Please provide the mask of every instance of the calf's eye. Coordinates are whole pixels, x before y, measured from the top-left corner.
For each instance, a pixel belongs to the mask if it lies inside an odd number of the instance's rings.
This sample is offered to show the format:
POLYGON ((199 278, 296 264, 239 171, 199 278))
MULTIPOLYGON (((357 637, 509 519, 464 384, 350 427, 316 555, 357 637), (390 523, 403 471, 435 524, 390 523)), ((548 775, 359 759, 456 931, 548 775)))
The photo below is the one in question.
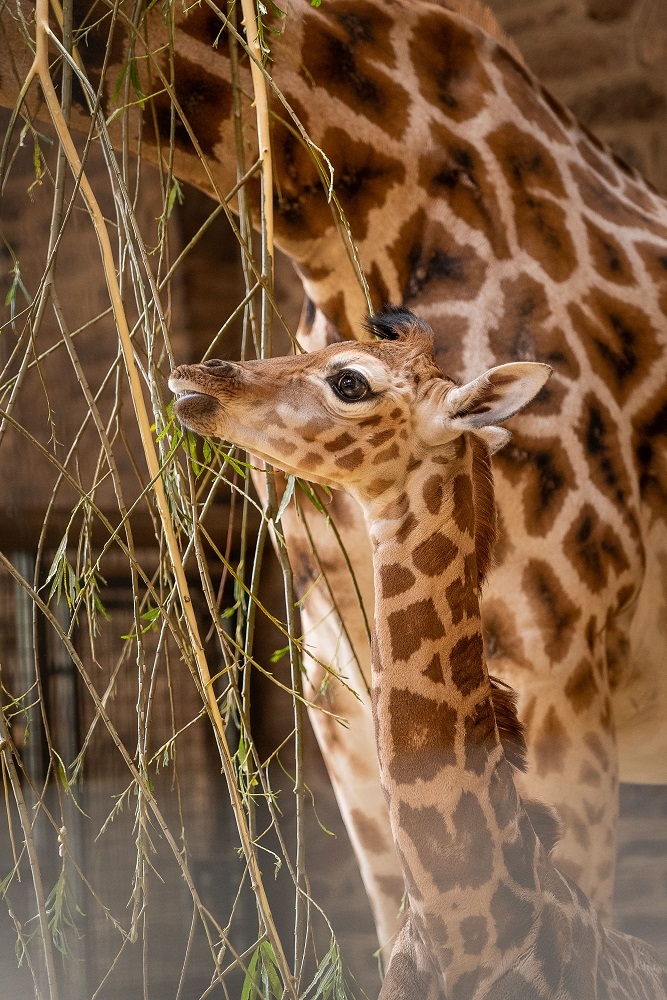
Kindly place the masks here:
POLYGON ((343 370, 330 380, 333 389, 340 398, 346 401, 358 401, 366 397, 370 392, 370 387, 366 379, 358 372, 351 370, 343 370))

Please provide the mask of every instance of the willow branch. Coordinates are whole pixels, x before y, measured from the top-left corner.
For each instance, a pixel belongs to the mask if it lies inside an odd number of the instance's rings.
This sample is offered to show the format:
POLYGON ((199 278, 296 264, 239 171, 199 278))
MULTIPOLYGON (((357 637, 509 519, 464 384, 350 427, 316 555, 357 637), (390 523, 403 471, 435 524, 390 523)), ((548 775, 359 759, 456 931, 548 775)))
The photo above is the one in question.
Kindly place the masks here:
POLYGON ((30 73, 38 77, 51 118, 74 175, 78 180, 99 243, 107 285, 122 349, 138 426, 168 552, 199 678, 206 697, 206 701, 231 799, 240 838, 260 912, 288 993, 297 1000, 288 965, 271 914, 254 848, 249 835, 236 783, 233 762, 227 742, 223 722, 211 683, 210 675, 169 510, 151 430, 151 423, 144 399, 128 323, 125 315, 110 241, 102 212, 84 171, 61 109, 49 70, 48 54, 49 16, 48 0, 36 0, 36 55, 30 73))

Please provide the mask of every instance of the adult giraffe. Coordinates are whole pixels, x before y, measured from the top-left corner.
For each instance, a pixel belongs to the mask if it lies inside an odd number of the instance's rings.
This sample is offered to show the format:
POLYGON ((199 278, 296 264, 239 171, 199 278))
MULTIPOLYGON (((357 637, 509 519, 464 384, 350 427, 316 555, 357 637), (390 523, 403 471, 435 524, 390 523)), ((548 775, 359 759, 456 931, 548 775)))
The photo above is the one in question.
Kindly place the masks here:
MULTIPOLYGON (((318 11, 306 0, 292 0, 283 37, 273 42, 273 78, 335 169, 337 191, 357 243, 375 307, 397 300, 416 310, 437 329, 436 356, 442 367, 460 379, 507 360, 548 362, 556 372, 530 413, 513 420, 514 443, 495 460, 501 535, 482 610, 490 669, 517 689, 528 738, 530 795, 557 804, 565 824, 556 861, 580 882, 602 913, 611 899, 618 776, 631 781, 664 780, 667 679, 663 667, 667 637, 659 622, 664 610, 667 567, 665 416, 667 277, 667 204, 584 131, 535 81, 488 11, 472 0, 427 3, 413 0, 327 0, 318 11)), ((304 594, 304 628, 319 660, 332 662, 362 695, 359 703, 340 685, 329 684, 321 701, 351 721, 348 732, 313 712, 314 723, 372 902, 381 942, 393 932, 403 884, 391 843, 378 780, 363 672, 368 673, 365 633, 345 564, 333 539, 319 532, 319 551, 347 626, 343 636, 323 586, 310 587, 319 572, 299 523, 293 518, 285 524, 304 594), (358 651, 359 671, 348 638, 358 651)), ((309 299, 299 334, 311 349, 354 330, 365 305, 312 158, 289 127, 273 120, 277 241, 296 263, 309 299)), ((203 5, 178 18, 174 63, 176 95, 221 192, 234 184, 230 72, 217 13, 203 5)), ((369 608, 372 602, 370 559, 361 514, 342 494, 331 503, 369 608)), ((22 75, 10 61, 21 52, 8 4, 1 20, 8 36, 0 41, 0 90, 3 103, 12 105, 22 75)), ((212 191, 185 127, 176 123, 177 175, 212 191)), ((165 138, 170 130, 170 99, 162 93, 144 111, 144 153, 159 158, 154 122, 165 138)), ((107 24, 102 19, 80 51, 94 80, 102 64, 107 24)), ((110 100, 125 52, 120 15, 102 90, 110 100)), ((148 18, 148 41, 164 71, 168 65, 161 13, 155 8, 148 18)), ((144 94, 161 89, 149 59, 137 58, 144 94)), ((81 13, 93 24, 108 8, 92 4, 81 13)), ((324 676, 312 664, 309 681, 316 692, 324 676)))

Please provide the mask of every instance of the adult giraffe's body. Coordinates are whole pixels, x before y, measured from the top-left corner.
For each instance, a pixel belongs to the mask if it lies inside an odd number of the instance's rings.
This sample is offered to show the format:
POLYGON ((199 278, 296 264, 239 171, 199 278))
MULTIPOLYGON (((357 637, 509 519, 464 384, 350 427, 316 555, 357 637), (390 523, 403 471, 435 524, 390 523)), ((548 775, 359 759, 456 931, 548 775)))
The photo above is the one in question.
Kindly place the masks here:
MULTIPOLYGON (((629 781, 665 781, 667 691, 665 609, 667 578, 667 481, 665 395, 667 376, 667 203, 591 138, 542 90, 475 0, 444 4, 407 0, 327 0, 318 11, 306 0, 292 0, 284 36, 273 43, 272 77, 333 165, 337 190, 359 250, 375 307, 398 300, 416 310, 437 329, 436 355, 441 366, 460 379, 502 361, 548 361, 555 374, 530 413, 513 421, 514 442, 495 462, 501 536, 482 609, 490 669, 517 689, 528 736, 530 793, 559 807, 565 832, 555 858, 604 912, 611 900, 618 776, 629 781)), ((313 721, 373 904, 381 941, 393 930, 402 885, 378 780, 365 684, 321 586, 309 589, 318 572, 296 518, 284 522, 304 591, 303 624, 318 660, 333 662, 362 696, 362 705, 339 686, 328 685, 326 705, 352 720, 348 732, 314 712, 313 721)), ((293 131, 273 121, 277 242, 296 261, 310 302, 300 330, 308 349, 353 332, 366 306, 314 165, 293 131)), ((176 94, 205 155, 215 184, 223 194, 235 183, 229 66, 215 13, 203 5, 179 21, 176 38, 176 94)), ((347 570, 333 538, 320 533, 319 549, 364 673, 369 674, 366 637, 347 570)), ((338 493, 331 504, 370 608, 372 601, 370 562, 362 513, 338 493)), ((176 172, 206 190, 212 190, 182 125, 176 128, 176 172)), ((0 93, 8 105, 19 88, 5 56, 20 51, 14 42, 0 48, 0 93)), ((109 98, 124 51, 121 43, 114 47, 104 91, 109 98)), ((92 35, 82 53, 93 74, 103 57, 92 35)), ((144 150, 157 157, 149 108, 144 113, 144 150)), ((153 49, 163 42, 160 12, 153 9, 149 33, 153 49)), ((155 99, 163 139, 169 132, 168 97, 155 99)), ((161 89, 153 76, 142 83, 145 94, 161 89)), ((310 682, 317 691, 322 673, 313 665, 310 682)), ((12 30, 6 6, 2 24, 12 30)))

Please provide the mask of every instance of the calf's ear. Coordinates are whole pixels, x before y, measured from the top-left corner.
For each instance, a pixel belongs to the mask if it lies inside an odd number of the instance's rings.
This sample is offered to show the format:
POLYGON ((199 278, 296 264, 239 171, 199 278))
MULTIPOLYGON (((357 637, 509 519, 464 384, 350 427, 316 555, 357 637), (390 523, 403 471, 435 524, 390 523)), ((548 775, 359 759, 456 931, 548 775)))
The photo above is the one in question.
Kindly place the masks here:
POLYGON ((487 428, 501 423, 526 406, 540 391, 552 373, 551 367, 542 363, 521 362, 501 365, 491 369, 467 384, 453 388, 445 397, 446 418, 452 427, 457 426, 462 430, 487 428))

